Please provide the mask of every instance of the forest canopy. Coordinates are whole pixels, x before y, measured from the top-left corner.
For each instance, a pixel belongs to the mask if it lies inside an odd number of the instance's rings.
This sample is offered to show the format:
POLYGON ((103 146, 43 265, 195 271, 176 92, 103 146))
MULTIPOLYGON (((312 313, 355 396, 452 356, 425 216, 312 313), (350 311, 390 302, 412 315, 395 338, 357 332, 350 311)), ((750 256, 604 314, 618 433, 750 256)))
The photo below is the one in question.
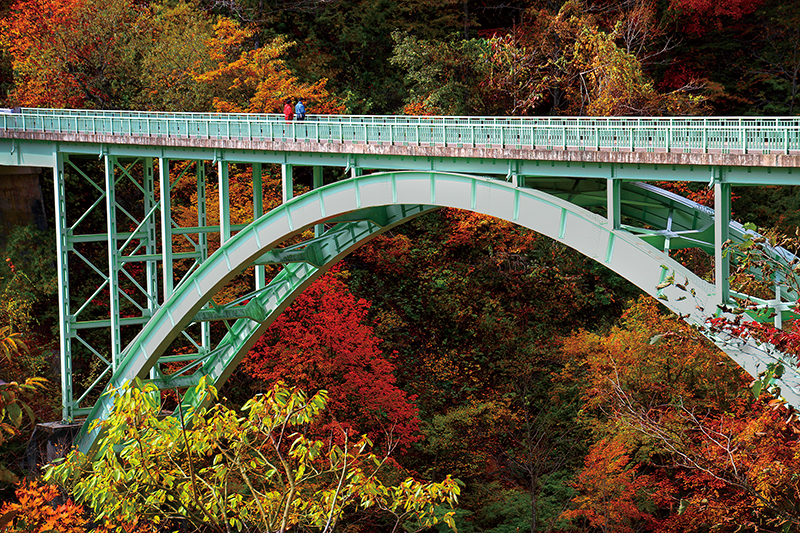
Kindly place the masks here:
MULTIPOLYGON (((221 391, 204 389, 216 402, 203 415, 204 433, 159 416, 151 395, 134 387, 115 391, 137 416, 115 420, 106 455, 94 462, 75 455, 43 481, 20 464, 35 421, 56 420, 60 408, 53 216, 48 231, 20 228, 4 237, 0 267, 0 379, 0 481, 4 482, 0 531, 122 531, 223 530, 249 527, 361 533, 390 530, 484 532, 787 532, 800 530, 800 426, 795 410, 768 393, 698 333, 602 266, 541 235, 487 216, 443 208, 371 240, 314 283, 268 328, 221 391)), ((309 114, 552 116, 798 115, 800 105, 800 10, 789 0, 0 0, 0 106, 203 112, 278 113, 286 99, 303 98, 309 114)), ((734 216, 770 229, 776 240, 800 223, 800 196, 793 187, 735 191, 734 216)), ((187 164, 172 167, 175 224, 193 226, 203 202, 187 164)), ((231 223, 246 223, 253 214, 252 167, 236 164, 230 170, 231 223)), ((281 203, 280 170, 265 168, 263 205, 272 209, 281 203)), ((700 203, 714 201, 706 184, 664 183, 663 187, 700 203)), ((691 248, 674 256, 710 279, 709 256, 691 248)), ((800 342, 794 323, 786 323, 778 339, 797 349, 800 342)), ((97 378, 96 369, 77 361, 76 370, 86 382, 97 378)), ((219 206, 207 201, 208 224, 219 224, 219 206)), ((309 186, 298 169, 297 192, 309 186)), ((208 179, 206 197, 212 197, 217 183, 208 179)), ((92 203, 79 191, 70 202, 92 203)), ((233 283, 253 283, 251 272, 233 283)))

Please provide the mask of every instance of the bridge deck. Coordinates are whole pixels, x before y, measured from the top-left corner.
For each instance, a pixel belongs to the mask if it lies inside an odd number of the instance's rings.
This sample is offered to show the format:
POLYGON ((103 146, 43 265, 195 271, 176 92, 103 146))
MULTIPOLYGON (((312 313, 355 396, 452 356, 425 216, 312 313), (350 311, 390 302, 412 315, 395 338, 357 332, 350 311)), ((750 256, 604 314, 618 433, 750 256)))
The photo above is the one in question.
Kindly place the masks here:
POLYGON ((309 115, 307 121, 286 123, 282 115, 258 114, 149 113, 129 111, 48 110, 25 108, 18 113, 0 113, 0 138, 22 140, 218 150, 234 150, 442 158, 496 159, 593 163, 789 168, 800 167, 800 118, 677 118, 567 117, 545 118, 515 117, 438 117, 309 115))

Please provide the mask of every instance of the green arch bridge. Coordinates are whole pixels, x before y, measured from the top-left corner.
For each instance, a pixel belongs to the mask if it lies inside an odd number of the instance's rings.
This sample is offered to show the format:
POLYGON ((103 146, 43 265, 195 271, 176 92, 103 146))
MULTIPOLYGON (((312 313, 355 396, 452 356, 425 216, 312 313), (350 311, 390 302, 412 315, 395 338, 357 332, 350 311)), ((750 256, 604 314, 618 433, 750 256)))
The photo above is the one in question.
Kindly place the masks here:
MULTIPOLYGON (((204 376, 221 385, 268 325, 314 280, 342 258, 377 235, 422 214, 441 207, 459 208, 502 218, 562 242, 620 274, 692 324, 700 326, 723 305, 748 297, 729 288, 730 257, 721 250, 725 241, 741 242, 748 231, 730 218, 731 186, 800 185, 800 118, 566 118, 355 116, 309 116, 305 122, 286 123, 281 115, 162 113, 33 109, 0 111, 0 166, 48 167, 53 173, 58 265, 63 420, 104 418, 112 407, 100 391, 137 377, 165 389, 185 390, 183 405, 195 404, 190 388, 204 376), (254 201, 251 224, 231 225, 230 174, 232 164, 250 171, 254 201), (715 209, 709 209, 650 184, 659 181, 698 181, 714 188, 715 209), (715 283, 705 281, 670 257, 670 250, 699 247, 714 257, 715 283), (262 204, 262 171, 265 164, 281 164, 283 204, 267 211, 262 204), (179 226, 173 216, 175 187, 190 188, 197 196, 197 219, 194 227, 179 226), (212 298, 239 273, 255 265, 255 286, 226 305, 214 305, 212 298), (95 373, 92 383, 73 381, 74 358, 91 356, 95 373), (208 174, 215 179, 220 224, 210 225, 207 211, 208 174), (309 167, 314 187, 294 198, 293 176, 299 167, 309 167), (225 321, 225 336, 212 339, 210 322, 225 321), (268 281, 265 265, 279 265, 280 271, 268 281), (221 247, 210 255, 209 238, 220 240, 221 247)), ((703 331, 741 367, 754 376, 785 356, 767 345, 703 331)), ((773 314, 777 325, 790 316, 797 299, 783 279, 762 280, 775 288, 773 299, 748 298, 773 314)), ((794 405, 800 404, 800 373, 789 364, 780 384, 783 396, 794 405)), ((77 441, 82 450, 90 449, 96 437, 84 429, 77 441)), ((775 259, 789 264, 795 257, 783 249, 772 249, 775 259)))

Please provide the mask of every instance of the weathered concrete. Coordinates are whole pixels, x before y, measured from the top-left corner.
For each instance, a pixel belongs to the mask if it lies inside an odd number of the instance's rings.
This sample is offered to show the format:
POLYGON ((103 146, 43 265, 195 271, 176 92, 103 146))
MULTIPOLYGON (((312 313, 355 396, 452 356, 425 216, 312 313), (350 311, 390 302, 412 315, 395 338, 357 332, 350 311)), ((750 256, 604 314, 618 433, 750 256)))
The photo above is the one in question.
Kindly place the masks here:
POLYGON ((275 141, 191 138, 162 136, 127 136, 83 134, 4 131, 2 137, 7 138, 55 142, 108 144, 134 146, 153 146, 241 150, 382 155, 417 157, 463 158, 480 159, 508 159, 538 161, 555 161, 597 163, 714 166, 745 167, 800 168, 800 153, 767 153, 759 151, 744 153, 723 153, 719 150, 704 152, 698 150, 686 152, 679 148, 668 151, 631 151, 623 147, 619 151, 599 150, 587 150, 567 147, 505 148, 484 145, 468 146, 420 145, 403 145, 384 143, 355 143, 300 141, 275 141))

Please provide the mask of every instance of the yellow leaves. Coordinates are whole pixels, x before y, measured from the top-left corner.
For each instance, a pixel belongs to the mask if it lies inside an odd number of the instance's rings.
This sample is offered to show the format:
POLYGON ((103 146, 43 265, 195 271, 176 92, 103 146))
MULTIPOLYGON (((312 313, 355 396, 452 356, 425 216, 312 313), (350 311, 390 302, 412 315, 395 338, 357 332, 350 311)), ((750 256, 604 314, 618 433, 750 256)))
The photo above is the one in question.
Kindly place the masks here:
MULTIPOLYGON (((360 504, 362 508, 373 507, 396 516, 400 524, 408 519, 431 525, 441 520, 454 526, 452 521, 440 517, 439 505, 454 506, 460 493, 459 483, 449 477, 440 483, 429 483, 408 479, 399 487, 385 487, 375 474, 383 462, 371 453, 371 442, 365 436, 336 446, 304 435, 307 424, 315 422, 328 400, 324 390, 311 396, 278 382, 268 393, 249 400, 243 408, 249 415, 241 418, 221 404, 193 418, 193 425, 184 428, 175 417, 167 417, 160 424, 157 413, 150 411, 140 384, 129 385, 116 392, 116 402, 100 444, 110 450, 90 462, 75 452, 64 462, 49 469, 46 476, 65 484, 70 476, 75 476, 74 495, 93 509, 96 518, 111 517, 117 522, 150 521, 157 524, 177 515, 195 526, 211 524, 223 531, 223 524, 256 524, 265 531, 323 527, 330 516, 337 520, 360 504)), ((201 394, 211 386, 202 384, 194 394, 201 394)))
POLYGON ((209 55, 216 66, 213 70, 193 73, 195 81, 210 88, 214 95, 213 104, 218 112, 274 113, 280 110, 285 99, 304 98, 311 112, 341 112, 341 108, 325 88, 327 80, 323 78, 312 84, 300 83, 286 64, 283 56, 295 43, 282 37, 277 37, 263 46, 253 50, 247 50, 249 41, 253 36, 252 31, 243 27, 233 20, 222 18, 214 26, 215 36, 206 42, 209 55), (315 105, 321 105, 323 109, 315 109, 315 105))

